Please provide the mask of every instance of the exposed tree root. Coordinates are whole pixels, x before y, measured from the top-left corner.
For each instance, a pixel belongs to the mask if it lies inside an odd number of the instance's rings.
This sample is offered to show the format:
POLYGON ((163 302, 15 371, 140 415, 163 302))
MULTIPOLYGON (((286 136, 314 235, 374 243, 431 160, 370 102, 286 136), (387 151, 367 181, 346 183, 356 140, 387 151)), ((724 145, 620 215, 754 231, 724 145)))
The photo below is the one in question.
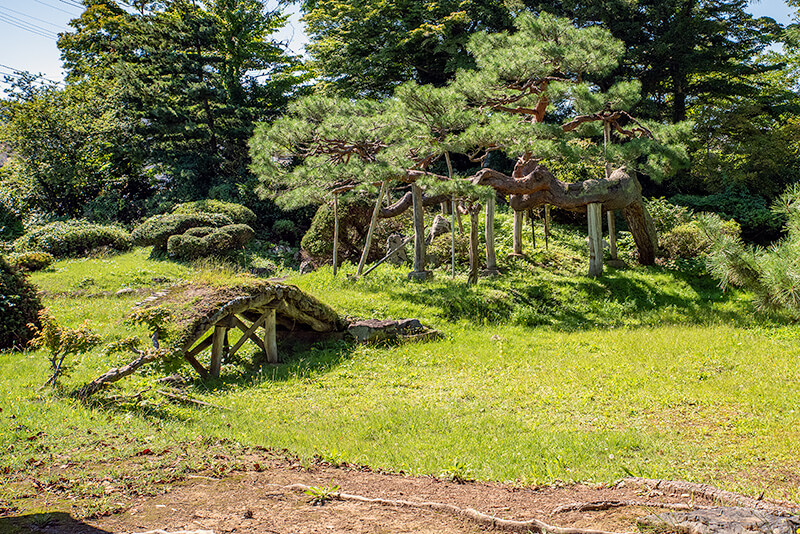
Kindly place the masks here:
POLYGON ((710 500, 763 511, 780 516, 791 516, 800 512, 800 508, 796 507, 787 508, 776 504, 752 498, 724 490, 719 489, 709 485, 680 481, 675 481, 629 477, 622 480, 627 484, 637 484, 646 486, 653 489, 692 494, 710 500))
POLYGON ((557 514, 571 512, 598 511, 627 506, 636 507, 655 508, 686 511, 708 509, 709 506, 696 505, 681 503, 666 503, 626 500, 608 500, 606 501, 580 502, 570 503, 559 506, 552 510, 551 514, 557 514))
POLYGON ((83 386, 75 392, 76 396, 80 398, 85 399, 97 392, 106 385, 117 381, 133 373, 142 366, 163 357, 163 353, 156 349, 147 351, 135 351, 138 357, 129 363, 119 368, 113 368, 97 378, 83 386))
MULTIPOLYGON (((396 507, 422 509, 444 513, 470 520, 482 526, 514 532, 536 532, 556 534, 618 534, 613 532, 576 528, 565 528, 549 525, 541 521, 534 519, 523 521, 508 520, 485 514, 473 509, 464 509, 449 504, 433 502, 422 502, 376 498, 371 498, 339 492, 331 493, 330 498, 334 499, 396 507)), ((313 491, 311 487, 303 484, 293 484, 286 486, 277 486, 286 490, 297 491, 313 491)))

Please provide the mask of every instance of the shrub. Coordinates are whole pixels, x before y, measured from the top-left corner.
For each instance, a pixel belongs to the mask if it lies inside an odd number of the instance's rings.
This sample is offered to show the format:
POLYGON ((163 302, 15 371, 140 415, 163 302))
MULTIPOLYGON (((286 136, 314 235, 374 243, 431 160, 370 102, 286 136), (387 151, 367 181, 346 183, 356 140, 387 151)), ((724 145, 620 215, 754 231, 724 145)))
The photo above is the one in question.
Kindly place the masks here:
POLYGON ((4 258, 0 255, 0 318, 0 349, 16 348, 21 350, 35 334, 27 325, 31 324, 38 327, 38 313, 43 307, 35 289, 24 276, 11 266, 4 258))
POLYGON ((179 214, 190 215, 208 213, 212 213, 225 215, 229 217, 233 223, 244 224, 251 225, 256 222, 256 214, 248 208, 239 204, 210 199, 178 204, 172 211, 173 214, 179 214))
POLYGON ((687 223, 691 220, 692 212, 687 208, 660 197, 661 198, 651 198, 645 200, 645 204, 649 213, 652 217, 655 227, 659 234, 665 234, 680 225, 687 223))
MULTIPOLYGON (((698 221, 693 221, 681 224, 660 237, 659 244, 663 255, 668 258, 675 259, 681 259, 699 258, 706 255, 713 244, 711 239, 698 221)), ((738 237, 740 230, 739 224, 734 221, 721 221, 720 231, 731 236, 738 237)))
MULTIPOLYGON (((363 250, 375 202, 356 195, 355 197, 341 197, 339 204, 339 261, 347 260, 358 263, 363 250)), ((323 204, 317 211, 308 230, 301 240, 301 246, 307 256, 317 263, 324 263, 332 260, 334 224, 334 214, 332 204, 323 204)), ((410 219, 410 210, 403 215, 390 219, 380 219, 376 227, 367 260, 372 263, 385 255, 385 246, 387 238, 393 233, 403 233, 404 226, 410 219)))
POLYGON ((133 243, 139 246, 153 246, 155 251, 163 252, 167 250, 169 237, 183 234, 190 229, 198 227, 220 227, 233 224, 231 218, 227 215, 222 214, 202 213, 188 214, 174 213, 153 216, 147 219, 132 231, 133 243))
POLYGON ((677 195, 671 198, 672 202, 686 206, 695 211, 713 212, 719 214, 726 219, 735 219, 741 226, 742 237, 747 240, 763 243, 776 239, 780 234, 782 225, 786 222, 785 217, 770 210, 765 199, 758 195, 753 194, 743 187, 728 187, 724 192, 706 196, 692 195, 677 195))
MULTIPOLYGON (((437 236, 427 248, 426 253, 428 264, 432 266, 450 265, 452 253, 451 233, 450 232, 437 236)), ((455 261, 457 266, 469 266, 469 234, 466 227, 465 231, 460 233, 456 230, 455 261)), ((483 250, 483 243, 481 243, 479 253, 480 255, 483 250)), ((483 255, 480 260, 483 261, 483 255)))
POLYGON ((28 252, 24 253, 16 253, 9 256, 9 263, 17 269, 26 272, 32 272, 42 270, 51 265, 55 259, 53 255, 45 252, 28 252))
POLYGON ((297 229, 295 224, 293 221, 286 219, 279 219, 272 225, 272 232, 278 239, 287 241, 294 240, 297 229))
POLYGON ((131 248, 132 242, 130 234, 120 226, 95 224, 82 220, 71 220, 69 221, 58 221, 33 229, 15 241, 14 250, 19 253, 34 251, 47 252, 56 257, 71 257, 84 255, 94 250, 108 248, 118 251, 126 251, 131 248))
POLYGON ((256 235, 250 226, 242 224, 235 224, 217 228, 199 228, 191 229, 184 234, 171 236, 168 241, 168 254, 177 259, 189 260, 209 256, 227 254, 240 249, 256 235))
POLYGON ((0 201, 0 240, 13 240, 23 235, 24 231, 22 221, 9 209, 0 201))

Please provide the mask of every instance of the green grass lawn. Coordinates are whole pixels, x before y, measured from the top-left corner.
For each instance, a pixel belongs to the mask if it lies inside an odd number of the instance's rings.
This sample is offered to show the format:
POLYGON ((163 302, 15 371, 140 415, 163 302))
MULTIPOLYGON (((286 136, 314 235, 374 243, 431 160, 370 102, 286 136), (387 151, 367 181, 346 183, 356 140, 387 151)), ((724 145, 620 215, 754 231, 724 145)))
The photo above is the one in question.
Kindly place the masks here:
MULTIPOLYGON (((612 482, 626 475, 699 481, 750 494, 800 501, 800 409, 796 386, 800 379, 800 352, 796 327, 781 319, 754 316, 747 293, 720 291, 710 278, 653 268, 610 271, 597 281, 582 276, 583 265, 566 248, 507 263, 505 276, 467 287, 463 274, 452 280, 442 271, 428 285, 406 281, 407 268, 384 267, 357 283, 347 280, 350 265, 334 280, 328 268, 289 280, 345 315, 380 318, 416 317, 444 332, 440 341, 399 345, 355 346, 338 340, 304 348, 281 346, 286 363, 273 366, 260 363, 255 348, 223 366, 222 379, 205 383, 193 378, 185 393, 219 408, 178 404, 156 394, 153 380, 163 375, 154 367, 123 381, 89 405, 63 394, 131 356, 104 356, 99 349, 72 359, 73 369, 60 390, 35 391, 49 376, 44 352, 0 354, 0 502, 23 503, 27 486, 19 481, 25 473, 42 475, 38 459, 76 466, 73 476, 91 477, 100 464, 107 470, 144 449, 165 451, 164 460, 147 473, 180 464, 173 477, 214 468, 201 451, 209 447, 286 449, 308 462, 313 457, 411 473, 468 477, 524 484, 563 481, 612 482)), ((146 257, 149 251, 139 249, 127 254, 98 259, 58 262, 52 270, 33 276, 54 316, 71 327, 86 320, 108 342, 133 334, 148 334, 123 322, 128 309, 145 294, 181 279, 219 280, 237 275, 232 269, 196 269, 146 257), (115 295, 122 288, 141 290, 138 294, 115 295)))

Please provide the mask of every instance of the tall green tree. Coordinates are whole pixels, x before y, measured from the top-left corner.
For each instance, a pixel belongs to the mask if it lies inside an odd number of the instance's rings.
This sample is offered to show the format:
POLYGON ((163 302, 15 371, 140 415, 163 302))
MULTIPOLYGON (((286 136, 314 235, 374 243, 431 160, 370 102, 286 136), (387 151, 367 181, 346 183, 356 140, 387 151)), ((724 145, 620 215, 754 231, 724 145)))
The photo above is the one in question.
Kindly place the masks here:
POLYGON ((411 80, 424 84, 442 85, 453 78, 458 69, 475 67, 466 49, 469 36, 480 31, 501 31, 513 28, 513 16, 503 0, 402 0, 390 2, 382 0, 303 0, 301 4, 310 39, 307 49, 324 84, 331 89, 353 96, 388 96, 399 83, 411 80))

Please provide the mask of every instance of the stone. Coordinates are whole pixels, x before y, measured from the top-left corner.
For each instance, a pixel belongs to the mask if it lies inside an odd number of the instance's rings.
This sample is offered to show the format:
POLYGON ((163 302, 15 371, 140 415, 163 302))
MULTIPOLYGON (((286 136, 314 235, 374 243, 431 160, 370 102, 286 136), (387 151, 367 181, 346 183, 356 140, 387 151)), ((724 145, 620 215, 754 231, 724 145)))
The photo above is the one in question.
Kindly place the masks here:
POLYGON ((357 321, 350 324, 347 329, 348 334, 352 336, 359 343, 375 342, 393 339, 397 336, 397 328, 398 322, 393 320, 381 320, 372 319, 368 320, 357 321))
POLYGON ((387 238, 386 251, 387 257, 386 261, 391 264, 396 265, 402 265, 408 262, 408 257, 404 246, 403 246, 405 238, 399 234, 392 234, 387 238))
POLYGON ((679 532, 687 534, 751 534, 755 533, 786 534, 796 534, 800 528, 800 516, 784 517, 748 508, 726 507, 720 507, 688 512, 673 512, 649 515, 639 520, 640 528, 659 529, 667 528, 671 532, 679 532))

